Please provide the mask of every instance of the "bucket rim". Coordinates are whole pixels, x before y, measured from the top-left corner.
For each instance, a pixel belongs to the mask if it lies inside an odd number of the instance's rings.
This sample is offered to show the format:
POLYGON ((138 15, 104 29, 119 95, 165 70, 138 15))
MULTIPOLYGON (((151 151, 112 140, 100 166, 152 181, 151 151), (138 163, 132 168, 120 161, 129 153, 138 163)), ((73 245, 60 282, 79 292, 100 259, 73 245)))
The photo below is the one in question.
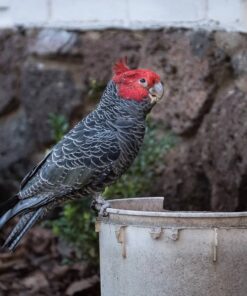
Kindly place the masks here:
POLYGON ((178 218, 234 218, 247 217, 247 211, 233 212, 228 212, 220 211, 218 212, 206 211, 155 211, 131 210, 121 209, 121 204, 128 202, 151 201, 155 203, 163 204, 165 197, 137 197, 135 198, 130 198, 116 199, 108 200, 113 207, 105 209, 109 215, 114 214, 112 215, 135 216, 155 217, 178 218), (120 205, 118 208, 117 205, 120 205))

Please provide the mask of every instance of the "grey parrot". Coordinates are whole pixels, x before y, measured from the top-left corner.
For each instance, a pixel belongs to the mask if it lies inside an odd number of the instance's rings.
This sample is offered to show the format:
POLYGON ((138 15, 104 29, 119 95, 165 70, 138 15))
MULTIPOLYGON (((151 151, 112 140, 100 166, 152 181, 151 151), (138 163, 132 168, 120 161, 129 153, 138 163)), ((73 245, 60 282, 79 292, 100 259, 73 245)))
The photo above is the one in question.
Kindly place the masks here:
POLYGON ((115 182, 130 166, 137 155, 142 144, 145 133, 145 122, 146 116, 163 94, 163 85, 158 74, 148 69, 130 69, 122 58, 113 67, 113 76, 107 85, 99 102, 95 109, 83 119, 71 130, 64 137, 22 181, 19 192, 12 198, 0 206, 0 229, 12 218, 17 215, 21 215, 20 219, 4 243, 4 248, 14 250, 22 237, 35 223, 45 217, 48 211, 67 200, 92 196, 95 200, 95 206, 103 214, 108 203, 104 201, 101 195, 105 187, 115 182))

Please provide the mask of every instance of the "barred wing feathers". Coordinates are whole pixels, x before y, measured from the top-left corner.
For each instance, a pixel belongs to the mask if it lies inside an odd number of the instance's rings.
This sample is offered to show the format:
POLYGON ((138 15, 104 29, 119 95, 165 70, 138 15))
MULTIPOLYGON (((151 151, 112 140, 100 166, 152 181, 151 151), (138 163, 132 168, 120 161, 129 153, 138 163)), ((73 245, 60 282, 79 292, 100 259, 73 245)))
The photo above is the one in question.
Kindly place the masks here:
POLYGON ((34 173, 29 175, 29 179, 26 178, 20 194, 23 199, 37 194, 50 192, 56 195, 63 194, 70 191, 81 188, 85 185, 89 183, 92 178, 101 172, 109 170, 117 161, 120 155, 120 149, 117 134, 115 130, 108 128, 88 128, 83 121, 81 122, 65 136, 63 140, 58 143, 47 157, 38 168, 34 169, 34 173))

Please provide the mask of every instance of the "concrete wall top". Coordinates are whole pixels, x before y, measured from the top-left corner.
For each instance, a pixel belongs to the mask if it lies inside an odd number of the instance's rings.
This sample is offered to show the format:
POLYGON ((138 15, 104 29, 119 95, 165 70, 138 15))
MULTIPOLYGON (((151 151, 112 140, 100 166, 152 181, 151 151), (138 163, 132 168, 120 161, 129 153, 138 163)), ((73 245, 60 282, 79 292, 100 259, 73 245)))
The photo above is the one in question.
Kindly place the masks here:
POLYGON ((0 28, 9 28, 17 26, 34 27, 56 27, 85 30, 92 29, 120 28, 125 29, 150 29, 167 27, 200 28, 208 30, 213 30, 217 29, 231 31, 247 32, 247 0, 154 0, 150 1, 142 0, 92 0, 88 1, 84 0, 0 0, 0 28))

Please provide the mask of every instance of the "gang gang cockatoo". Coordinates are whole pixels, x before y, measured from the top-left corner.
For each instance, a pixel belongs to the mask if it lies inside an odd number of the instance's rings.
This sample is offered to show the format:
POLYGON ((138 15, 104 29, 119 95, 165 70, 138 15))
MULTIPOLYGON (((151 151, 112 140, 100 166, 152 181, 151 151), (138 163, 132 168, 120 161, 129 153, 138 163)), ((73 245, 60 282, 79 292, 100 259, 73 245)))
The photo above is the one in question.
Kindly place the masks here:
POLYGON ((33 224, 46 216, 47 212, 56 206, 71 199, 83 198, 90 195, 95 199, 94 206, 103 214, 108 205, 100 195, 104 188, 117 180, 130 166, 137 155, 142 144, 145 132, 145 122, 146 116, 163 94, 163 87, 159 75, 148 69, 130 69, 122 58, 113 66, 113 76, 107 85, 99 102, 95 109, 66 134, 60 142, 56 144, 46 157, 25 177, 21 183, 20 190, 15 196, 0 206, 0 229, 10 220, 17 215, 21 215, 20 219, 6 240, 4 247, 13 251, 22 237, 33 224))

